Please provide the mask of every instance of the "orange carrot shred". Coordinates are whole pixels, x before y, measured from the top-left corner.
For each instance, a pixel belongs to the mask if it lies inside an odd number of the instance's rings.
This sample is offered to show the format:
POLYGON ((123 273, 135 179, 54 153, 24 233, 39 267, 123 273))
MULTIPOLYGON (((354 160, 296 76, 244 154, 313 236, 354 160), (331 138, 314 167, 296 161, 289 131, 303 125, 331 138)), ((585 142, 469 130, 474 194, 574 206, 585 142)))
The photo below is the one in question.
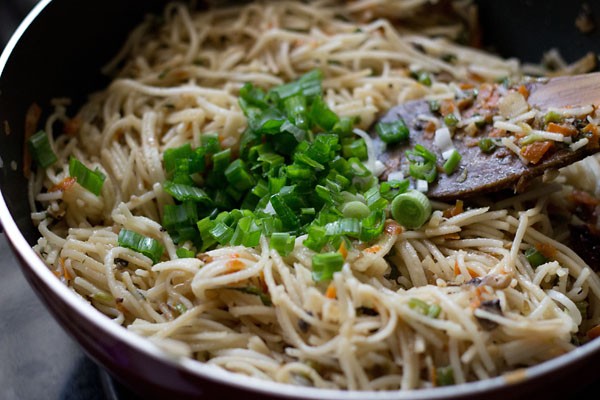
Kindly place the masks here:
POLYGON ((586 133, 590 133, 591 135, 588 139, 589 141, 587 146, 590 148, 596 148, 600 147, 600 133, 597 126, 594 124, 590 123, 583 128, 582 131, 586 133))
POLYGON ((71 187, 72 185, 76 183, 76 178, 72 177, 67 177, 62 180, 62 181, 51 187, 48 191, 50 192, 61 191, 65 191, 71 187))
POLYGON ((551 244, 545 243, 539 243, 535 245, 535 247, 545 258, 550 259, 555 259, 556 253, 557 253, 557 249, 553 246, 551 244))
POLYGON ((461 272, 459 266, 458 260, 456 260, 455 259, 454 270, 455 275, 459 275, 461 272))
POLYGON ((330 283, 326 291, 325 296, 330 299, 335 299, 337 295, 336 288, 334 284, 332 283, 330 283))
POLYGON ((529 91, 525 85, 521 85, 518 87, 518 91, 526 100, 529 96, 529 91))
POLYGON ((226 273, 233 273, 244 269, 245 267, 245 263, 238 259, 233 259, 231 260, 230 260, 226 263, 227 271, 226 273))
POLYGON ((338 249, 338 251, 342 256, 344 260, 345 260, 348 254, 348 251, 346 247, 345 242, 342 241, 338 249))
POLYGON ((379 245, 374 245, 370 247, 369 247, 364 250, 364 252, 371 253, 376 253, 381 250, 381 246, 379 245))
POLYGON ((398 235, 402 233, 404 231, 401 225, 394 221, 389 221, 391 222, 387 222, 384 229, 387 234, 392 235, 398 235))
POLYGON ((596 326, 587 331, 587 335, 589 339, 594 339, 600 337, 600 325, 596 325, 596 326))
POLYGON ((535 142, 525 146, 521 150, 521 155, 532 164, 537 164, 543 157, 548 151, 554 147, 553 143, 549 141, 545 141, 541 142, 535 142))
POLYGON ((460 214, 464 212, 464 205, 462 200, 457 200, 455 205, 452 207, 445 210, 444 209, 443 215, 444 217, 449 218, 453 217, 460 214))
POLYGON ((570 136, 574 135, 578 132, 577 131, 574 127, 555 123, 554 122, 550 122, 547 126, 547 131, 555 133, 559 133, 565 136, 570 136))
POLYGON ((41 109, 36 103, 32 103, 26 112, 24 130, 24 136, 23 157, 23 173, 26 178, 29 178, 31 173, 31 156, 27 142, 30 138, 36 131, 38 123, 42 113, 41 109))
POLYGON ((454 112, 455 108, 455 103, 451 100, 444 100, 440 105, 440 112, 442 116, 445 116, 449 114, 454 112))

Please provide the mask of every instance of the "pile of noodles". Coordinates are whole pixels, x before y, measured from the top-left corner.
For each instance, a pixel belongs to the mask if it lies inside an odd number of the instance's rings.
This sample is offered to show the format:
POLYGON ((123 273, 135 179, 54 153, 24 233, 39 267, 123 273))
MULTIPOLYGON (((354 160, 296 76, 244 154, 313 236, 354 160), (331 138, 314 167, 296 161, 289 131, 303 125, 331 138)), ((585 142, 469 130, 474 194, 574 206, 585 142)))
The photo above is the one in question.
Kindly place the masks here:
POLYGON ((285 383, 354 390, 390 390, 432 387, 441 368, 451 367, 455 384, 479 380, 538 363, 574 349, 574 337, 599 323, 600 278, 564 243, 568 232, 554 227, 547 210, 553 205, 565 205, 565 194, 573 185, 599 195, 600 163, 594 157, 563 172, 552 184, 542 184, 523 194, 495 204, 482 201, 453 216, 442 213, 450 205, 435 203, 431 221, 418 230, 388 230, 370 248, 350 250, 344 268, 333 276, 334 296, 326 295, 327 284, 313 282, 311 274, 312 251, 302 246, 303 237, 298 237, 294 251, 284 259, 262 239, 258 248, 224 247, 191 258, 178 259, 174 243, 160 224, 162 206, 173 201, 160 187, 165 178, 161 157, 167 148, 198 142, 202 132, 218 132, 223 146, 234 148, 247 123, 237 101, 238 90, 247 81, 265 89, 292 80, 317 67, 324 73, 324 98, 339 116, 360 116, 360 128, 366 130, 382 112, 401 102, 424 97, 435 99, 453 98, 457 82, 494 81, 523 74, 521 64, 455 44, 464 24, 413 24, 411 17, 422 14, 427 1, 363 1, 351 2, 257 2, 233 8, 194 12, 182 5, 168 4, 161 18, 149 18, 131 34, 119 55, 108 68, 116 77, 107 89, 92 96, 76 115, 67 115, 68 99, 54 100, 54 112, 44 124, 60 162, 30 177, 31 216, 42 234, 34 249, 62 281, 114 321, 174 352, 238 373, 285 383), (70 156, 74 156, 93 169, 98 168, 107 177, 100 197, 75 184, 64 186, 70 156), (166 250, 161 262, 153 265, 149 258, 117 245, 117 235, 122 227, 159 240, 166 250), (542 242, 557 249, 553 260, 533 269, 523 251, 542 242), (430 318, 409 305, 413 298, 441 306, 439 317, 430 318), (435 79, 429 88, 409 77, 411 70, 428 70, 435 79), (264 303, 259 296, 231 288, 245 286, 262 287, 271 300, 264 303), (232 273, 226 266, 234 256, 244 267, 232 273), (585 319, 577 307, 583 300, 589 304, 585 319))

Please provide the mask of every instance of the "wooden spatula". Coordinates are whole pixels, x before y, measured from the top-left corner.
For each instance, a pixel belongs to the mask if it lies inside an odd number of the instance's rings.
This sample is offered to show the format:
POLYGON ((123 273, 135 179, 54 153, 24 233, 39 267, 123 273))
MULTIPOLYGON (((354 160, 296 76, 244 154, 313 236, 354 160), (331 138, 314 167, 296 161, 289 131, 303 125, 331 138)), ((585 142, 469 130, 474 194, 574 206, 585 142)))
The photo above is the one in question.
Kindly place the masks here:
MULTIPOLYGON (((568 146, 561 147, 544 157, 535 164, 525 163, 517 154, 501 146, 492 154, 485 154, 474 142, 486 136, 499 134, 488 126, 487 130, 474 137, 463 134, 455 134, 452 139, 453 146, 462 156, 459 168, 453 173, 448 175, 440 171, 436 180, 429 184, 427 195, 431 198, 447 201, 512 188, 517 192, 524 190, 528 182, 550 169, 557 169, 571 164, 599 151, 599 146, 589 145, 573 150, 568 146)), ((434 144, 434 135, 426 131, 425 120, 429 117, 440 118, 440 115, 431 111, 430 103, 423 100, 404 103, 391 109, 379 120, 383 122, 392 122, 402 118, 410 131, 408 143, 385 146, 373 128, 371 134, 377 147, 386 149, 378 156, 385 166, 385 171, 381 178, 394 171, 407 171, 408 161, 405 152, 419 143, 437 155, 438 160, 442 160, 442 152, 434 144)), ((552 108, 577 107, 593 105, 600 105, 600 73, 589 74, 532 81, 520 88, 528 94, 527 102, 533 107, 542 111, 552 108)), ((581 130, 585 121, 580 120, 575 128, 581 130)), ((498 112, 492 107, 489 112, 498 112)))

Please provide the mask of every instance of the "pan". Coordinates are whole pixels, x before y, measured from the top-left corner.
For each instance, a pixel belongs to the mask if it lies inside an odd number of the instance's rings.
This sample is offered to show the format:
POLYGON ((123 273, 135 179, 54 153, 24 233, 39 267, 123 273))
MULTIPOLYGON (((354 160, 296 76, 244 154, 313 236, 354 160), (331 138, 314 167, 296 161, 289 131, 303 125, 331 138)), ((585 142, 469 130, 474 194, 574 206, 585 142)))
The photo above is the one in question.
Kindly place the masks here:
MULTIPOLYGON (((0 220, 9 242, 29 283, 52 315, 89 356, 108 370, 118 380, 145 398, 192 398, 209 399, 242 396, 246 398, 361 399, 365 398, 388 399, 501 398, 523 398, 542 395, 546 398, 559 398, 593 379, 593 365, 600 361, 600 340, 593 341, 565 355, 528 369, 521 374, 455 386, 407 392, 386 392, 368 393, 300 388, 263 381, 214 369, 190 360, 174 358, 149 341, 143 340, 98 312, 59 282, 32 250, 38 234, 30 219, 27 197, 27 183, 19 167, 22 163, 24 116, 31 103, 46 104, 56 96, 69 96, 76 105, 84 101, 87 94, 106 85, 109 80, 100 74, 100 67, 116 53, 127 34, 148 12, 159 12, 166 2, 159 0, 108 0, 83 2, 76 0, 42 0, 23 21, 0 57, 0 154, 2 167, 0 171, 0 220)), ((525 61, 538 62, 545 50, 556 46, 569 62, 591 51, 600 51, 597 31, 583 33, 575 22, 582 14, 592 19, 600 12, 599 5, 575 2, 515 1, 493 2, 483 1, 479 3, 482 45, 506 57, 513 56, 525 61)))

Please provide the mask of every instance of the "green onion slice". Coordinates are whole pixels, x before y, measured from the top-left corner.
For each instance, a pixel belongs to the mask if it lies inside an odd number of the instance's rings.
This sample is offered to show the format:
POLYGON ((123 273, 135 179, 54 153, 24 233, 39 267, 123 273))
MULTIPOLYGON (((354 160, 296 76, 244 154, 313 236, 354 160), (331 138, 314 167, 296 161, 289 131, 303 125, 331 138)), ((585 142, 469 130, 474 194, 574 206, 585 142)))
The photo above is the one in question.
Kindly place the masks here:
POLYGON ((343 256, 337 252, 330 252, 328 253, 322 253, 314 255, 312 259, 312 275, 314 281, 319 282, 332 279, 334 273, 340 271, 344 263, 343 256))
POLYGON ((121 229, 118 236, 118 245, 130 249, 146 256, 152 260, 155 265, 160 259, 164 251, 163 246, 156 240, 152 238, 144 236, 134 231, 125 229, 121 229))
POLYGON ((69 172, 70 176, 75 178, 80 185, 97 196, 100 195, 105 178, 105 175, 98 171, 93 171, 88 168, 82 163, 74 157, 71 157, 69 163, 69 172))
POLYGON ((398 119, 392 122, 381 122, 377 123, 375 128, 378 134, 382 141, 386 143, 391 144, 403 142, 407 141, 409 137, 409 130, 404 121, 400 116, 398 119))
POLYGON ((403 226, 409 229, 415 229, 421 227, 430 217, 432 210, 431 204, 428 198, 421 192, 414 190, 410 190, 397 196, 392 200, 391 209, 392 217, 403 226))
POLYGON ((453 149, 449 157, 443 165, 444 172, 448 175, 450 175, 454 172, 455 172, 462 158, 461 154, 455 149, 453 149))
POLYGON ((45 131, 40 131, 33 135, 29 138, 28 143, 29 149, 34 160, 36 161, 37 165, 43 168, 46 168, 54 164, 58 159, 51 146, 48 136, 45 131))

